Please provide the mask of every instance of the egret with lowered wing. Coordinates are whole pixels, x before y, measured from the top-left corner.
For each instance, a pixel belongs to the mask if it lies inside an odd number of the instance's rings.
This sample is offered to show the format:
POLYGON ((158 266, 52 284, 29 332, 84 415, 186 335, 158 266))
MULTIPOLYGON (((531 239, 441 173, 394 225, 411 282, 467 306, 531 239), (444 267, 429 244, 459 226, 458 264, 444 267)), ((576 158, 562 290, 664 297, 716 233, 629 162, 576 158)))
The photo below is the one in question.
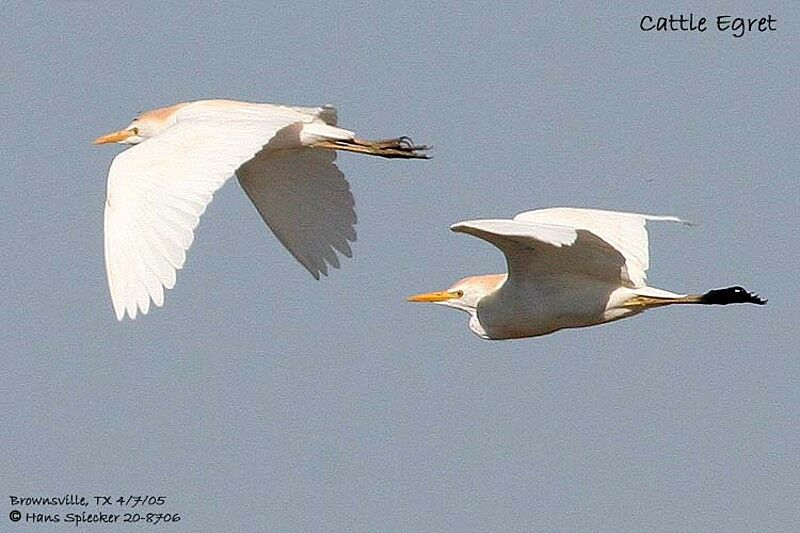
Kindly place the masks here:
POLYGON ((470 316, 469 328, 484 339, 504 339, 541 336, 563 329, 591 326, 635 315, 651 308, 677 304, 719 304, 746 303, 763 304, 767 302, 740 287, 717 289, 701 294, 678 294, 647 286, 645 273, 649 266, 648 239, 645 225, 648 220, 681 222, 679 218, 576 208, 549 208, 521 213, 512 220, 502 219, 465 221, 451 226, 451 230, 474 235, 498 247, 506 257, 509 273, 468 277, 457 282, 447 290, 411 296, 409 301, 437 303, 467 312, 470 316))
POLYGON ((104 247, 109 290, 117 319, 148 312, 151 300, 157 306, 163 305, 165 288, 172 288, 192 242, 198 221, 216 190, 234 173, 260 214, 286 248, 316 278, 327 273, 328 266, 339 267, 337 253, 351 257, 349 242, 356 240, 354 201, 345 177, 334 164, 337 149, 387 158, 427 158, 425 146, 416 146, 406 137, 377 141, 358 139, 353 132, 337 127, 337 114, 333 107, 305 108, 222 100, 204 100, 174 105, 140 114, 126 129, 97 138, 95 144, 119 143, 136 145, 115 157, 109 170, 104 220, 104 247))

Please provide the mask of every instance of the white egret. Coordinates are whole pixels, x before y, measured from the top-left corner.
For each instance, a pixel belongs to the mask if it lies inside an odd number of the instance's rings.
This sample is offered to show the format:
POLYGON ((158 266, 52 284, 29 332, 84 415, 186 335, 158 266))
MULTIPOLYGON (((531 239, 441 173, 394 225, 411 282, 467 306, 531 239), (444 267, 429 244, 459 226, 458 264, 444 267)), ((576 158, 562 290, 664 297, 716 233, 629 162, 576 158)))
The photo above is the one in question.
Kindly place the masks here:
POLYGON ((540 336, 567 328, 587 327, 635 315, 651 308, 677 304, 717 304, 746 303, 763 304, 767 302, 738 286, 713 290, 703 294, 678 294, 647 286, 645 273, 649 266, 648 238, 645 226, 647 220, 682 222, 679 218, 576 208, 549 208, 518 214, 513 220, 499 219, 464 221, 451 226, 451 230, 474 235, 498 247, 506 257, 509 273, 468 277, 457 282, 447 290, 416 295, 408 298, 411 302, 432 302, 465 311, 470 315, 469 329, 484 339, 505 339, 540 336))
POLYGON ((415 146, 407 137, 378 141, 359 140, 352 132, 338 127, 335 107, 294 107, 223 100, 205 100, 179 104, 143 113, 124 129, 95 139, 94 144, 118 143, 136 145, 115 157, 109 170, 104 220, 104 246, 108 282, 115 315, 120 321, 126 313, 132 318, 148 312, 151 302, 161 307, 165 290, 174 287, 177 269, 182 267, 200 217, 216 191, 234 173, 267 224, 293 256, 316 278, 327 273, 327 265, 339 267, 337 253, 351 257, 350 243, 356 239, 354 201, 347 181, 334 163, 336 149, 389 158, 427 158, 424 146, 415 146))

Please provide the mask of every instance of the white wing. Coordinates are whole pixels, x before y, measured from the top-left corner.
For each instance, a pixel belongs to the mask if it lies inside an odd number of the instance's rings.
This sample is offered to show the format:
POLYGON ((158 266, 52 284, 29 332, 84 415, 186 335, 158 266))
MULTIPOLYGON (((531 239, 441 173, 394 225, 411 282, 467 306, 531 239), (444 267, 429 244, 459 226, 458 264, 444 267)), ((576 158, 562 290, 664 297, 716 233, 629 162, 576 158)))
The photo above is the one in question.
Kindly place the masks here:
POLYGON ((625 260, 615 249, 591 233, 564 226, 512 220, 476 220, 461 222, 450 227, 452 231, 471 234, 493 244, 503 252, 507 259, 509 280, 522 282, 535 279, 560 277, 565 275, 582 276, 592 279, 603 280, 613 283, 620 283, 620 273, 625 260))
POLYGON ((121 320, 126 311, 134 319, 138 311, 148 313, 151 298, 158 307, 163 304, 163 287, 173 288, 177 270, 184 265, 186 250, 190 247, 199 218, 212 198, 213 194, 239 166, 250 159, 284 127, 298 122, 313 123, 317 118, 289 108, 265 107, 260 110, 249 107, 240 110, 230 106, 220 111, 214 111, 202 106, 181 111, 180 121, 160 134, 121 153, 114 160, 109 171, 104 221, 106 268, 113 305, 117 318, 121 320))
POLYGON ((636 288, 645 286, 647 271, 649 267, 649 252, 646 220, 684 222, 679 218, 671 216, 662 216, 589 209, 558 207, 531 211, 518 214, 513 219, 517 221, 555 224, 591 232, 617 250, 625 259, 623 278, 626 285, 636 288))
POLYGON ((644 272, 648 265, 647 236, 643 226, 647 219, 678 220, 673 217, 656 217, 594 210, 556 208, 523 213, 511 220, 481 220, 461 222, 450 227, 454 231, 471 234, 494 244, 506 255, 509 269, 509 278, 524 279, 577 275, 632 287, 644 286, 644 272))
POLYGON ((340 267, 336 252, 352 258, 352 252, 348 242, 356 241, 354 199, 347 181, 335 164, 336 152, 331 150, 310 149, 270 150, 273 145, 284 144, 283 137, 298 137, 298 128, 293 126, 282 129, 265 149, 235 172, 240 183, 266 223, 292 255, 316 278, 328 273, 326 262, 336 268, 340 267))

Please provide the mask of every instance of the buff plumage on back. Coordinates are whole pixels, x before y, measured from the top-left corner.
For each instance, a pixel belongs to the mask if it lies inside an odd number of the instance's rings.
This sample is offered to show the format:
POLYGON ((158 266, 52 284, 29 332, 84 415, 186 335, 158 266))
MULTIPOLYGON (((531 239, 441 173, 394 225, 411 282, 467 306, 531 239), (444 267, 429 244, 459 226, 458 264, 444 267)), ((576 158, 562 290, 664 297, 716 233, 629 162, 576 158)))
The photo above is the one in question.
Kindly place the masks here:
MULTIPOLYGON (((183 266, 200 217, 216 191, 244 163, 251 159, 283 129, 294 124, 308 124, 310 132, 323 138, 349 138, 353 133, 328 125, 316 115, 295 108, 269 106, 269 112, 261 112, 257 106, 217 110, 200 102, 176 108, 178 121, 161 133, 119 154, 114 160, 109 171, 104 219, 105 229, 104 244, 108 281, 116 317, 121 320, 126 313, 133 319, 139 312, 147 314, 151 302, 160 307, 164 302, 164 289, 174 287, 177 270, 183 266)), ((308 110, 328 114, 324 118, 335 121, 335 111, 322 108, 308 110)), ((299 148, 304 145, 295 137, 294 144, 277 148, 299 148)))

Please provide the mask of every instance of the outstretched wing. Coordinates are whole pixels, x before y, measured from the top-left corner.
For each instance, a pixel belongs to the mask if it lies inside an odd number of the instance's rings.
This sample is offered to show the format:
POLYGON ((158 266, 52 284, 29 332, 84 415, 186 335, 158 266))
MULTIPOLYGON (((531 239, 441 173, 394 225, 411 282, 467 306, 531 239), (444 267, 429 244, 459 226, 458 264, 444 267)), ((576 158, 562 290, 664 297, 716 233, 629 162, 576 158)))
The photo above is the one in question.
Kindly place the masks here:
POLYGON ((476 236, 491 243, 500 249, 507 258, 509 282, 523 282, 527 280, 558 277, 569 275, 579 276, 616 283, 620 283, 620 272, 625 260, 615 249, 591 233, 564 226, 531 222, 530 223, 513 220, 475 220, 462 222, 451 226, 451 230, 476 236))
POLYGON ((512 220, 481 220, 462 222, 450 227, 454 231, 472 234, 497 246, 506 255, 510 277, 518 280, 575 275, 631 287, 644 287, 646 270, 648 266, 647 238, 645 223, 647 219, 680 221, 673 217, 660 217, 586 209, 554 208, 521 213, 512 220))
POLYGON ((300 114, 294 111, 285 115, 236 111, 227 109, 218 113, 204 112, 182 120, 162 133, 119 154, 113 161, 109 171, 104 221, 106 270, 115 314, 120 321, 126 313, 134 319, 138 312, 146 314, 152 301, 158 306, 163 304, 164 288, 173 288, 177 270, 182 267, 200 217, 215 192, 238 167, 251 158, 283 128, 295 122, 300 114))
POLYGON ((299 138, 299 128, 292 126, 282 129, 263 151, 236 171, 240 184, 267 224, 286 248, 316 279, 328 273, 327 264, 339 269, 338 252, 347 257, 353 257, 349 242, 356 241, 354 199, 348 182, 334 163, 336 151, 310 148, 281 150, 274 147, 284 145, 297 145, 291 138, 299 138))
POLYGON ((625 259, 624 269, 622 276, 625 285, 636 288, 645 286, 647 271, 649 267, 649 251, 646 224, 647 220, 683 222, 680 218, 672 216, 661 216, 590 209, 560 207, 529 211, 514 216, 514 221, 555 224, 591 232, 619 252, 625 259))

